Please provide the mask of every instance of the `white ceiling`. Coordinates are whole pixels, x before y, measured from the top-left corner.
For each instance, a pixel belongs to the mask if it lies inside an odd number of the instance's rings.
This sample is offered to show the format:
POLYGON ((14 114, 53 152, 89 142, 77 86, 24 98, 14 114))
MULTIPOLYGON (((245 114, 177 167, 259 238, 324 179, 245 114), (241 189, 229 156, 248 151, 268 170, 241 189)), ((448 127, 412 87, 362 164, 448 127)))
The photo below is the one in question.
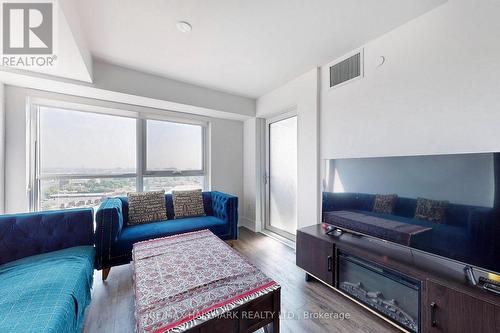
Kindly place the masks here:
POLYGON ((230 0, 79 0, 78 4, 82 27, 92 56, 111 63, 199 85, 254 98, 266 93, 314 67, 331 61, 396 27, 442 4, 445 0, 230 0), (177 31, 176 24, 180 19, 192 23, 193 31, 187 34, 177 31))
POLYGON ((30 72, 34 72, 38 74, 45 74, 57 77, 76 80, 86 82, 92 82, 92 76, 89 68, 91 63, 90 54, 86 51, 87 60, 81 51, 86 48, 77 37, 78 30, 75 24, 78 17, 72 16, 68 6, 69 0, 65 0, 60 6, 56 6, 57 10, 54 14, 57 25, 57 35, 54 45, 54 53, 57 57, 53 66, 18 66, 8 67, 0 66, 0 82, 4 82, 5 76, 4 72, 21 73, 30 72))

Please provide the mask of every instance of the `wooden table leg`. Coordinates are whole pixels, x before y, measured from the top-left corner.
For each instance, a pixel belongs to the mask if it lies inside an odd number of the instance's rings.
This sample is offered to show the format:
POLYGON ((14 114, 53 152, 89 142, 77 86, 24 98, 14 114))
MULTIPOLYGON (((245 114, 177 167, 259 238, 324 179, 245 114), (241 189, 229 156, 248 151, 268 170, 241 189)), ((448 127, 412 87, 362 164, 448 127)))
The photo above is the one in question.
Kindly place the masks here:
POLYGON ((267 333, 279 333, 280 331, 280 322, 279 317, 277 317, 270 323, 264 327, 264 332, 267 333))
POLYGON ((102 271, 102 281, 106 281, 107 278, 109 274, 111 268, 110 267, 108 268, 103 268, 102 271))
POLYGON ((280 331, 280 322, 281 300, 281 289, 278 289, 278 290, 274 292, 273 299, 274 315, 273 322, 270 323, 264 327, 264 329, 265 333, 279 333, 280 331))

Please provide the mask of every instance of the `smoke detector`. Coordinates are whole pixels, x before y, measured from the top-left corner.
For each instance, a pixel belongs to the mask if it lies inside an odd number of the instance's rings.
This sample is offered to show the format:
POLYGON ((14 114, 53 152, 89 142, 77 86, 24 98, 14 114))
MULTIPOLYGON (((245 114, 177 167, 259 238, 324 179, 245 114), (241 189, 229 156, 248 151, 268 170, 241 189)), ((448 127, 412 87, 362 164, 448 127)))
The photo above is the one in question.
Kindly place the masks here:
POLYGON ((178 30, 184 33, 189 33, 192 29, 192 28, 191 24, 185 21, 178 21, 176 25, 178 30))

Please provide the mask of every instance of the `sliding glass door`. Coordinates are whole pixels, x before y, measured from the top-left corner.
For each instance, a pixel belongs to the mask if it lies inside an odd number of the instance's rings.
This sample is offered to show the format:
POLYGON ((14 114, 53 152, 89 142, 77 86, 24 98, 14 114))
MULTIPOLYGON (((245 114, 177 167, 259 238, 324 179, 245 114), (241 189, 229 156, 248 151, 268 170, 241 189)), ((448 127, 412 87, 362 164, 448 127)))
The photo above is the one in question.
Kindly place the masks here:
POLYGON ((285 237, 294 241, 297 227, 297 116, 293 114, 288 114, 280 117, 268 120, 266 124, 267 129, 266 152, 267 150, 266 181, 266 229, 285 237))

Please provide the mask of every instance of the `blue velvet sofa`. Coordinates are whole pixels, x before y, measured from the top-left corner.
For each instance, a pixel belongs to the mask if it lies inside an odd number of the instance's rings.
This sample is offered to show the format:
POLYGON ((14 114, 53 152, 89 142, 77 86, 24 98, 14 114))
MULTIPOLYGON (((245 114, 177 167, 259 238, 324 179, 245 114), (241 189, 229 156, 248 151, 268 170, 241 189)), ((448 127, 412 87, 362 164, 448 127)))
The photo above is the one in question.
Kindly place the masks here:
POLYGON ((95 259, 93 224, 93 211, 89 209, 43 212, 0 216, 0 332, 45 332, 49 333, 72 332, 80 332, 83 326, 85 309, 90 301, 95 259))
POLYGON ((238 232, 237 226, 238 220, 238 197, 214 191, 202 193, 206 216, 177 219, 174 219, 173 203, 171 194, 165 194, 167 214, 167 221, 162 221, 139 225, 128 226, 128 201, 126 197, 109 198, 103 201, 96 214, 96 236, 97 268, 103 270, 103 277, 105 281, 110 267, 130 263, 133 244, 137 242, 171 235, 199 230, 208 229, 224 240, 237 240, 238 232))
POLYGON ((478 260, 486 260, 494 254, 492 248, 487 246, 493 244, 492 229, 493 208, 456 204, 450 203, 447 207, 444 220, 441 224, 414 218, 417 203, 417 199, 398 197, 393 214, 380 214, 372 211, 376 195, 363 193, 338 193, 324 192, 322 200, 322 222, 328 222, 328 213, 332 211, 356 211, 367 215, 376 216, 401 222, 433 228, 429 237, 417 238, 413 247, 429 252, 463 261, 478 260))

